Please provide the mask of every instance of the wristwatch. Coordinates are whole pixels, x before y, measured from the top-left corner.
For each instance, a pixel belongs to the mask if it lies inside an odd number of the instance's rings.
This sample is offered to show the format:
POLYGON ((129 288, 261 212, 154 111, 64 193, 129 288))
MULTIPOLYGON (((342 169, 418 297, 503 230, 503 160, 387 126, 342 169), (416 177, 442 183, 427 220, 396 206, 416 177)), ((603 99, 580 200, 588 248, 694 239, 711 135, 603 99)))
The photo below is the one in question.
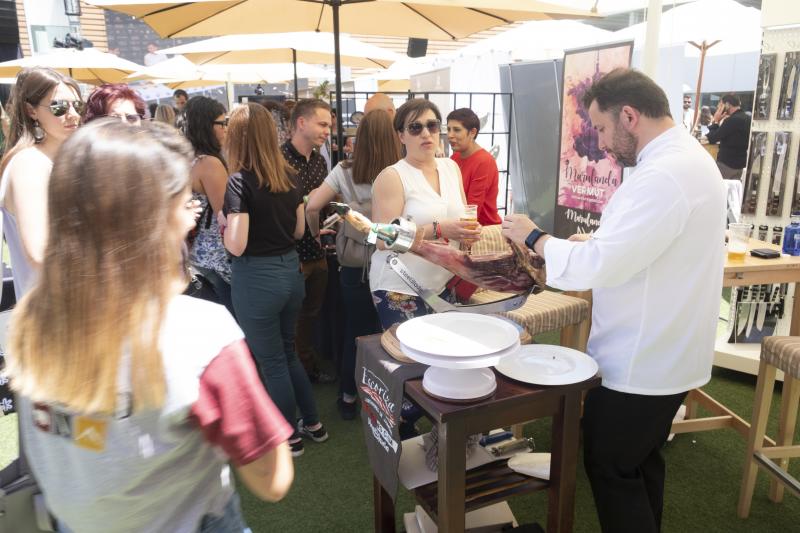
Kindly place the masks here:
POLYGON ((532 250, 534 249, 534 245, 539 239, 545 235, 549 235, 546 232, 536 227, 528 236, 525 240, 526 246, 532 250))

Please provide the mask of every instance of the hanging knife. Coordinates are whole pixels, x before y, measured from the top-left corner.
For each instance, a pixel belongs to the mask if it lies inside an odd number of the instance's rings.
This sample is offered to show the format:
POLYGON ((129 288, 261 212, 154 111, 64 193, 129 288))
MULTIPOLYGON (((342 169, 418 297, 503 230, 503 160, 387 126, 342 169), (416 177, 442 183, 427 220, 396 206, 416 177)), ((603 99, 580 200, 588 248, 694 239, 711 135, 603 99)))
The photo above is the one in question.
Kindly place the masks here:
POLYGON ((749 303, 750 307, 747 322, 747 326, 745 334, 745 339, 750 337, 755 318, 756 302, 752 301, 749 303))
POLYGON ((739 303, 737 306, 736 313, 736 317, 737 337, 741 336, 746 326, 746 320, 744 320, 741 311, 746 301, 749 289, 750 287, 746 286, 741 289, 739 303))
POLYGON ((775 153, 778 157, 773 177, 772 195, 769 208, 773 216, 778 214, 783 181, 783 177, 785 170, 785 160, 787 152, 788 142, 788 132, 777 132, 775 140, 775 153))
POLYGON ((759 293, 758 312, 756 320, 756 327, 758 331, 762 331, 767 312, 768 301, 769 293, 769 286, 765 285, 761 285, 759 293))

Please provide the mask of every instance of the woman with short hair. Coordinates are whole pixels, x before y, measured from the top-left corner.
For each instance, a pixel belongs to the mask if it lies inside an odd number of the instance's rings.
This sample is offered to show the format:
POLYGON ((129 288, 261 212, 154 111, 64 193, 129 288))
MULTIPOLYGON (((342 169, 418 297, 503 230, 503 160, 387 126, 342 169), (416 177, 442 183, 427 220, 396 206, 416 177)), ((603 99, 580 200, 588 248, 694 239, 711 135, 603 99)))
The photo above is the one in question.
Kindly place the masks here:
POLYGON ((145 116, 146 105, 144 101, 138 93, 126 84, 104 84, 96 88, 87 99, 87 108, 83 120, 84 124, 103 117, 111 117, 132 125, 139 125, 145 116))

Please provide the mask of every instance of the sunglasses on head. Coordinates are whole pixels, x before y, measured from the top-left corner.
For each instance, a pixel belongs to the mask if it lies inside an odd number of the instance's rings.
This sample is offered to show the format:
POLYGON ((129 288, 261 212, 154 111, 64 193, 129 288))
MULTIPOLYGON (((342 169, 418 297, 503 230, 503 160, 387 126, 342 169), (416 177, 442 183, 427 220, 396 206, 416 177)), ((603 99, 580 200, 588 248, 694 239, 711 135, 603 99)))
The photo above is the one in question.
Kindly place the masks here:
POLYGON ((229 121, 228 117, 223 120, 219 121, 213 121, 214 126, 215 125, 218 125, 224 127, 228 127, 229 121))
POLYGON ((42 104, 43 107, 48 107, 53 115, 56 117, 61 117, 67 114, 70 106, 72 107, 77 114, 81 115, 85 108, 85 102, 78 100, 54 100, 48 105, 42 104))
POLYGON ((431 135, 435 135, 439 133, 441 128, 441 121, 437 120, 430 120, 424 123, 417 121, 412 122, 405 127, 405 129, 409 134, 413 136, 417 136, 422 133, 423 129, 427 129, 431 135))

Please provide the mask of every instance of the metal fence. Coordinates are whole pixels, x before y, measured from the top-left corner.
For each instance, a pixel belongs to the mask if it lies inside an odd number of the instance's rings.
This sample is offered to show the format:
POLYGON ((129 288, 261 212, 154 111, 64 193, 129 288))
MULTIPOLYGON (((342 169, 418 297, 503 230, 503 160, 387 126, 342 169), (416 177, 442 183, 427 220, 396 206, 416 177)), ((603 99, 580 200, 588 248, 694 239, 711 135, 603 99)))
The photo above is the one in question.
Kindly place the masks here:
MULTIPOLYGON (((481 120, 482 126, 476 141, 494 155, 498 166, 499 178, 498 211, 505 214, 512 211, 511 183, 509 172, 509 166, 511 150, 511 124, 513 113, 513 97, 511 92, 457 92, 423 91, 392 92, 380 91, 342 91, 342 105, 341 116, 349 135, 354 135, 353 124, 350 118, 356 111, 362 111, 368 98, 377 92, 381 92, 393 99, 398 107, 406 100, 414 98, 422 98, 433 101, 439 107, 444 119, 450 111, 464 107, 472 109, 481 120)), ((439 134, 447 156, 451 154, 445 130, 439 134)), ((335 101, 335 94, 331 92, 331 101, 335 101)))

